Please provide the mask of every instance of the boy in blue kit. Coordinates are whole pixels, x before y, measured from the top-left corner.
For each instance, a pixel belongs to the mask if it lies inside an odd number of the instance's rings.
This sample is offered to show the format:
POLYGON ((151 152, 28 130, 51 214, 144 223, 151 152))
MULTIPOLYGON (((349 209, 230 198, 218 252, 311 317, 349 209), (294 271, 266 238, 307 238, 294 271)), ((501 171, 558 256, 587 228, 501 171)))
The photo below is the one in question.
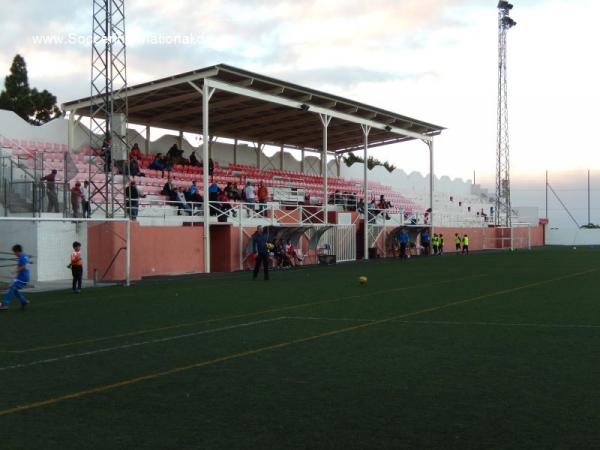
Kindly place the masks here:
POLYGON ((16 275, 9 286, 9 288, 0 305, 0 311, 4 311, 8 310, 13 295, 15 295, 19 300, 21 304, 21 308, 25 309, 30 302, 21 294, 20 290, 24 288, 29 281, 29 272, 27 265, 29 262, 29 257, 24 253, 21 245, 17 244, 12 247, 12 251, 18 259, 16 275))

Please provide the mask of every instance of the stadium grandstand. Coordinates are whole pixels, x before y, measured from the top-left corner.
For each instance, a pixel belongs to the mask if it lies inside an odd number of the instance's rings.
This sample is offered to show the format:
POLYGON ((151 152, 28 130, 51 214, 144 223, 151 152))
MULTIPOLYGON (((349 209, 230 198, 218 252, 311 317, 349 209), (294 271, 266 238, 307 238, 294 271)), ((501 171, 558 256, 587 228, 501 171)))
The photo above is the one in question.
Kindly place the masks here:
MULTIPOLYGON (((444 234, 449 249, 452 235, 469 233, 472 249, 542 246, 544 228, 533 220, 525 226, 501 229, 491 225, 494 198, 479 186, 466 181, 374 167, 368 171, 361 162, 348 167, 341 159, 351 151, 368 158, 370 149, 417 139, 430 146, 430 173, 434 166, 433 139, 444 130, 439 126, 329 94, 222 64, 127 88, 128 113, 127 152, 137 143, 136 152, 121 159, 135 159, 135 168, 111 164, 105 170, 95 171, 107 164, 101 148, 90 147, 90 130, 85 124, 94 102, 89 97, 64 103, 65 117, 35 128, 8 111, 0 111, 0 144, 2 148, 0 211, 5 217, 38 217, 29 233, 60 233, 61 241, 76 237, 85 242, 87 277, 105 280, 139 279, 148 276, 244 270, 252 264, 251 235, 259 224, 267 228, 272 239, 292 242, 304 264, 398 256, 397 233, 404 227, 411 232, 411 257, 422 254, 421 231, 444 234), (66 237, 49 219, 83 217, 71 200, 73 186, 90 181, 90 211, 86 233, 78 226, 70 226, 77 235, 66 237), (176 260, 165 258, 161 244, 175 241, 192 245, 194 250, 176 260), (113 217, 137 219, 128 223, 128 252, 122 252, 125 221, 103 221, 108 215, 108 204, 113 217), (136 214, 131 218, 131 199, 127 197, 129 180, 134 180, 140 197, 136 204, 136 214), (58 205, 50 205, 46 176, 56 170, 54 188, 58 205), (154 142, 150 139, 152 128, 172 130, 154 142), (194 145, 186 138, 191 134, 210 145, 194 145), (114 176, 114 186, 105 186, 106 170, 114 176), (270 156, 264 153, 267 146, 278 150, 270 156), (152 241, 153 247, 135 244, 152 241), (249 185, 254 194, 243 195, 249 185)), ((35 278, 41 281, 60 279, 60 274, 38 248, 40 263, 35 278)), ((1 224, 14 232, 17 222, 6 221, 1 224)))

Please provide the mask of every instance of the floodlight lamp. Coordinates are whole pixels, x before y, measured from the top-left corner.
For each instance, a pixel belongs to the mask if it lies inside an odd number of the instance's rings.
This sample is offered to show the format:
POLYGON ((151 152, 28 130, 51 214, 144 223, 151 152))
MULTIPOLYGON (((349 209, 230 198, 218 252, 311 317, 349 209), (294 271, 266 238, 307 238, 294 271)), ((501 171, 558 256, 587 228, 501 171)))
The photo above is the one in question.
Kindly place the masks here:
POLYGON ((502 19, 503 26, 507 29, 509 29, 515 26, 516 26, 517 23, 511 18, 507 16, 502 19))
POLYGON ((501 0, 498 4, 498 9, 504 10, 506 12, 510 11, 513 7, 513 5, 507 1, 503 0, 501 0))
POLYGON ((300 105, 300 109, 304 111, 309 111, 310 107, 309 105, 303 103, 303 104, 300 105))
POLYGON ((388 126, 385 126, 385 130, 389 132, 393 131, 392 130, 392 127, 390 125, 386 125, 388 126))

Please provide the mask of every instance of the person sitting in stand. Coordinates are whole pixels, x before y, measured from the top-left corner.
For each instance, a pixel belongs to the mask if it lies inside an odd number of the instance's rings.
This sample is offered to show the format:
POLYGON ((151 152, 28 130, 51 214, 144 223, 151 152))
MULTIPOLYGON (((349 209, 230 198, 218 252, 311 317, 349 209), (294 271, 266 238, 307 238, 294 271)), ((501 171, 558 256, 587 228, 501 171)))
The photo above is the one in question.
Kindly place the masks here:
POLYGON ((182 188, 176 188, 175 193, 175 201, 177 201, 178 211, 177 215, 181 215, 181 210, 183 209, 187 214, 191 216, 192 214, 192 208, 187 202, 183 191, 182 188))
POLYGON ((130 158, 129 165, 129 175, 132 177, 138 176, 141 177, 145 177, 145 174, 140 171, 138 160, 135 157, 131 156, 130 158))
POLYGON ((185 194, 187 200, 194 203, 200 202, 204 201, 198 190, 197 184, 195 180, 192 183, 185 194))
POLYGON ((133 147, 131 149, 129 154, 130 156, 130 158, 134 158, 139 161, 143 160, 142 159, 142 154, 140 149, 137 143, 134 143, 133 147))
POLYGON ((175 189, 173 185, 170 177, 169 177, 164 185, 162 190, 161 190, 160 194, 163 195, 167 196, 168 200, 173 201, 175 200, 175 189))
MULTIPOLYGON (((390 202, 385 199, 383 193, 381 196, 380 194, 379 205, 379 209, 384 210, 391 208, 392 206, 391 202, 390 202)), ((390 217, 386 210, 385 215, 386 220, 390 220, 390 217)))
POLYGON ((165 165, 164 165, 161 152, 159 153, 154 156, 154 158, 150 164, 149 163, 148 169, 153 170, 160 171, 162 172, 161 176, 164 176, 165 165))
POLYGON ((224 190, 223 190, 218 193, 219 209, 223 212, 223 216, 226 220, 226 215, 231 211, 233 217, 235 218, 236 216, 236 212, 237 211, 233 210, 232 206, 229 202, 229 198, 224 190))

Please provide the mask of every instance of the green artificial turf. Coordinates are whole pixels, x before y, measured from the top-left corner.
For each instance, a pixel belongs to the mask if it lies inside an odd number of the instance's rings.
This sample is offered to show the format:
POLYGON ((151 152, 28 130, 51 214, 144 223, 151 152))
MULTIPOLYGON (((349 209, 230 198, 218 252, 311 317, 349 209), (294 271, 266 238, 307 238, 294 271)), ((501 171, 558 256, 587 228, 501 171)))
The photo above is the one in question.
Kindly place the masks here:
POLYGON ((431 449, 435 448, 478 449, 536 448, 575 449, 600 448, 600 250, 548 249, 424 258, 407 261, 390 260, 274 272, 270 281, 253 281, 248 273, 164 281, 145 281, 128 288, 110 287, 86 290, 79 296, 64 292, 30 295, 31 307, 22 313, 15 300, 11 311, 0 314, 0 449, 431 449), (356 280, 360 274, 369 277, 363 287, 356 280))

